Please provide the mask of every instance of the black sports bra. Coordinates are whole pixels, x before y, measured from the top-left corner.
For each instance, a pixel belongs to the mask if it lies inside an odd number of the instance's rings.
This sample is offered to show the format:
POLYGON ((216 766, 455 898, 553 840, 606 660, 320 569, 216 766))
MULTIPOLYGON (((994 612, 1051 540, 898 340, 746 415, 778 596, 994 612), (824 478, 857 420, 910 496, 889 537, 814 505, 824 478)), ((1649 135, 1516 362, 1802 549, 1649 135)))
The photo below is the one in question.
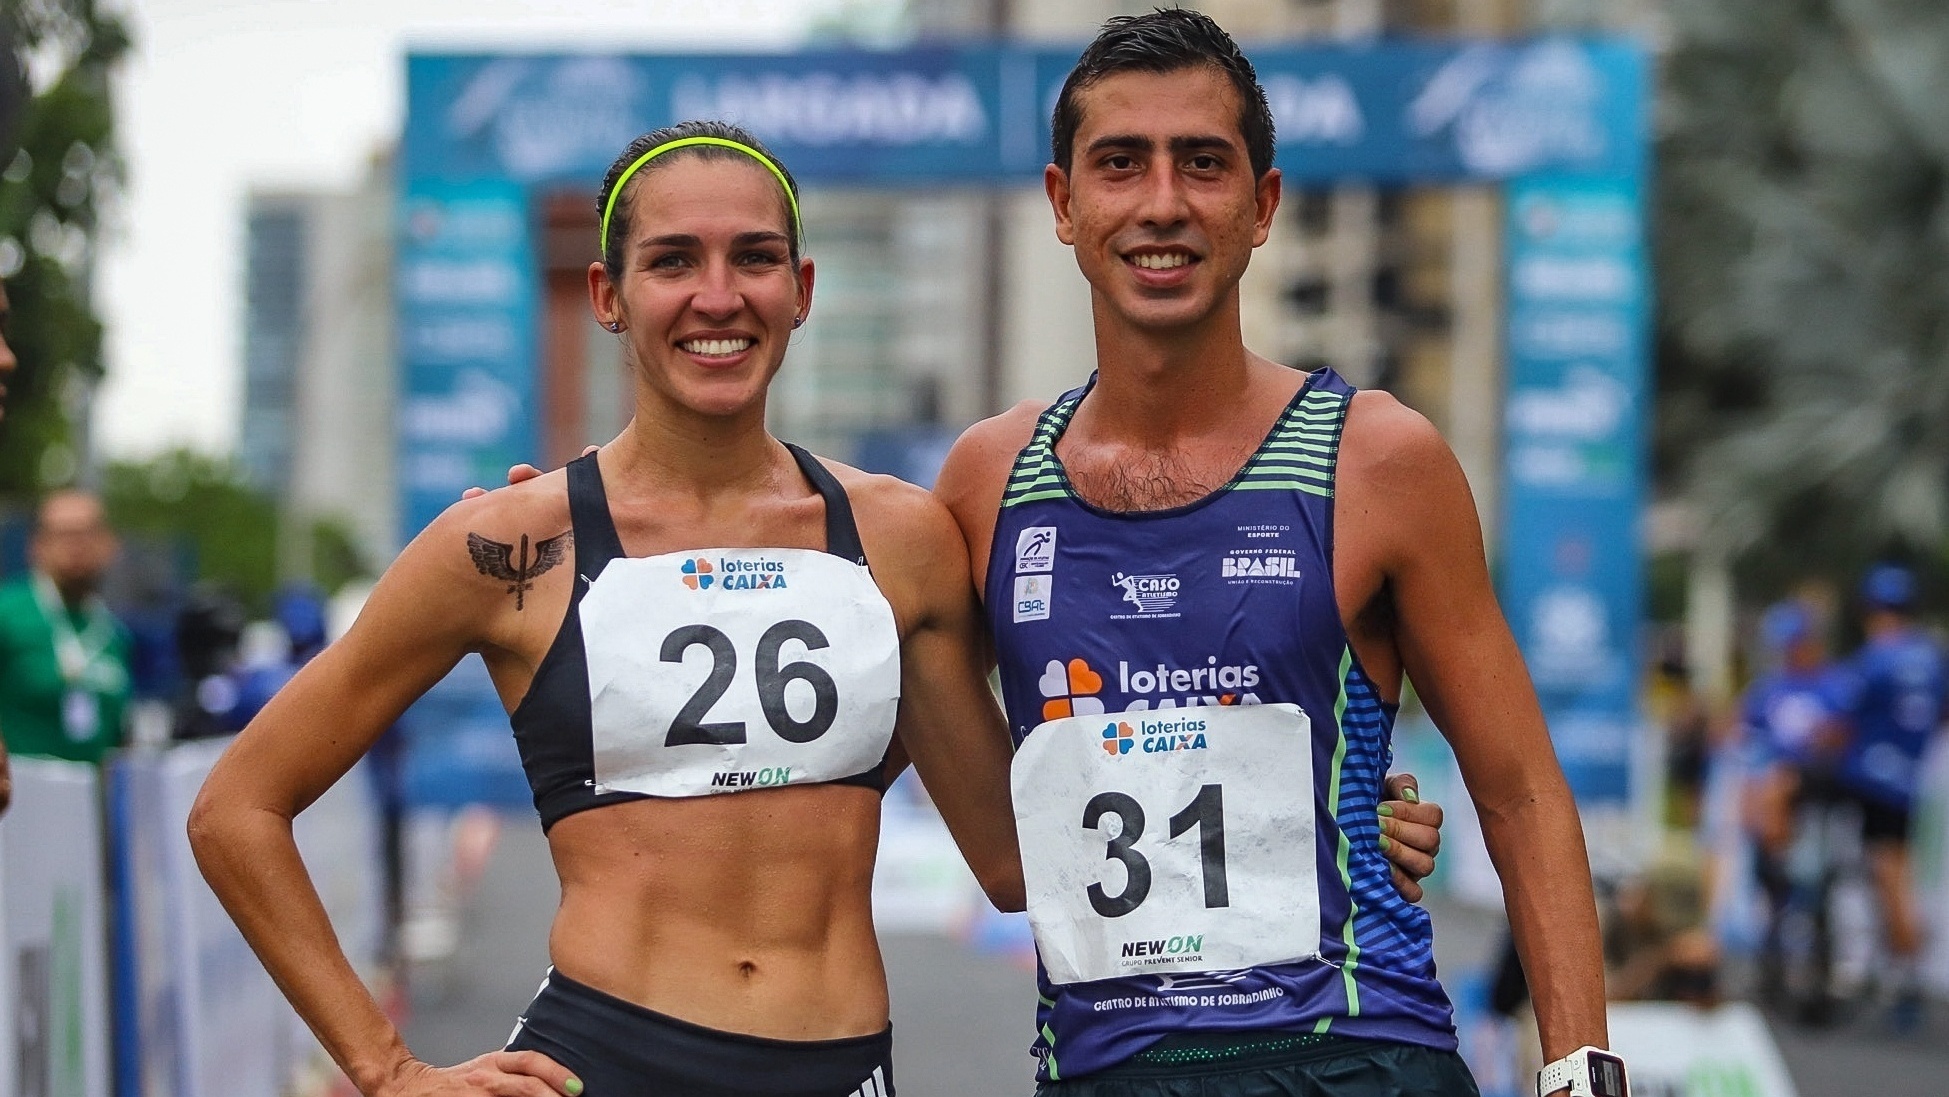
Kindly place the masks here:
MULTIPOLYGON (((595 454, 573 460, 566 468, 576 574, 566 614, 523 699, 509 717, 544 830, 567 815, 608 804, 654 797, 652 793, 611 788, 597 781, 597 720, 593 709, 589 646, 583 633, 583 600, 613 561, 661 560, 625 556, 610 513, 595 454)), ((866 560, 848 497, 836 478, 805 449, 786 443, 799 468, 825 501, 826 553, 863 569, 866 560)), ((841 777, 775 783, 824 783, 854 785, 885 791, 885 755, 867 769, 841 777)), ((694 714, 687 732, 673 724, 666 739, 662 728, 635 731, 632 736, 652 748, 680 742, 678 736, 722 726, 698 724, 694 714)), ((757 775, 731 773, 740 786, 767 787, 768 768, 757 775)), ((826 647, 824 635, 802 621, 786 623, 811 629, 814 642, 805 642, 809 651, 826 647)), ((771 718, 786 710, 786 685, 764 715, 771 718)), ((829 685, 832 676, 808 663, 794 663, 800 674, 820 674, 829 685)), ((716 597, 727 597, 736 579, 722 574, 716 597)), ((803 733, 805 725, 786 712, 784 729, 803 733)), ((812 720, 834 718, 824 700, 812 720)), ((677 663, 688 651, 671 660, 669 642, 664 643, 664 661, 677 663)), ((675 576, 695 592, 699 578, 675 576)), ((772 662, 781 662, 780 644, 771 645, 772 662)), ((688 596, 675 587, 664 603, 688 596)), ((877 711, 886 713, 889 699, 879 697, 877 711)), ((738 790, 708 788, 684 795, 738 790)), ((723 550, 734 555, 750 556, 749 550, 723 550)), ((897 674, 890 703, 897 705, 897 674)), ((641 637, 628 637, 624 644, 641 644, 641 637)), ((705 557, 695 562, 711 571, 705 557)))

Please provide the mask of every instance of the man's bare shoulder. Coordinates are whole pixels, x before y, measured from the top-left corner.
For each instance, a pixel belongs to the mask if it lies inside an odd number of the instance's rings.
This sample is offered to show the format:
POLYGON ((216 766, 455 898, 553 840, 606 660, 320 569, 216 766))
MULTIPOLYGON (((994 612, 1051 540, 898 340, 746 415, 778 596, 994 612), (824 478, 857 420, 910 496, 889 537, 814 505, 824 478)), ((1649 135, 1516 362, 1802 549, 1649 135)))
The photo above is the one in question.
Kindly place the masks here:
POLYGON ((964 431, 951 447, 934 490, 953 509, 978 499, 989 510, 999 501, 1002 486, 1017 456, 1032 438, 1039 418, 1050 405, 1047 401, 1025 400, 998 415, 979 421, 964 431))
POLYGON ((1340 488, 1390 491, 1408 489, 1418 495, 1427 489, 1445 486, 1448 471, 1459 471, 1455 457, 1443 436, 1427 418, 1383 390, 1362 390, 1354 395, 1343 430, 1340 448, 1338 479, 1340 488))

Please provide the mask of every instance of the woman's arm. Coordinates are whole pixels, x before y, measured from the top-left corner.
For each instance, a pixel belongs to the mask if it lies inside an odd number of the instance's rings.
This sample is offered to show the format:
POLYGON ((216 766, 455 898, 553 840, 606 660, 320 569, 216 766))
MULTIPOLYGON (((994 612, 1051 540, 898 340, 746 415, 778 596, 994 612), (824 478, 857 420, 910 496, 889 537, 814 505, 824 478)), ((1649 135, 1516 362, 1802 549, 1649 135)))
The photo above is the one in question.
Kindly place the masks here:
POLYGON ((534 1053, 494 1053, 444 1072, 414 1060, 394 1026, 368 992, 340 947, 292 837, 292 819, 349 769, 412 702, 448 672, 463 655, 482 646, 499 608, 499 584, 484 580, 471 565, 467 548, 468 525, 490 521, 508 506, 483 500, 457 505, 424 532, 387 571, 347 635, 326 649, 281 690, 225 752, 206 781, 190 813, 189 838, 202 873, 277 984, 353 1083, 369 1097, 415 1094, 573 1094, 582 1089, 561 1067, 534 1053))

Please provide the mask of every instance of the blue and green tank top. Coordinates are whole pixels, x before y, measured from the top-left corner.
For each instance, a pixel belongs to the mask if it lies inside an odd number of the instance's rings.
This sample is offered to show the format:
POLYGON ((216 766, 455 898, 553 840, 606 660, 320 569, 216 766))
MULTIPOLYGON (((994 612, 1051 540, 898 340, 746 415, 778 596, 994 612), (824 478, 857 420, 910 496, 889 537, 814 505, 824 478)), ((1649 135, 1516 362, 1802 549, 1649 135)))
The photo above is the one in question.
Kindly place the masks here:
POLYGON ((1230 482, 1196 502, 1165 510, 1123 513, 1096 508, 1077 495, 1054 451, 1092 384, 1066 394, 1043 413, 1007 479, 986 576, 986 608, 996 642, 1007 719, 1018 745, 1043 722, 1073 715, 1234 704, 1295 703, 1311 717, 1314 788, 1293 790, 1292 810, 1313 812, 1321 914, 1319 959, 1242 971, 1138 976, 1057 986, 1040 970, 1037 1053, 1044 1081, 1078 1077, 1118 1064, 1172 1034, 1263 1031, 1324 1033, 1450 1049, 1457 1047, 1450 1002, 1436 979, 1429 917, 1398 894, 1379 846, 1378 806, 1389 764, 1396 706, 1384 701, 1354 655, 1341 621, 1333 583, 1333 499, 1339 441, 1354 389, 1329 369, 1311 374, 1260 446, 1230 482))

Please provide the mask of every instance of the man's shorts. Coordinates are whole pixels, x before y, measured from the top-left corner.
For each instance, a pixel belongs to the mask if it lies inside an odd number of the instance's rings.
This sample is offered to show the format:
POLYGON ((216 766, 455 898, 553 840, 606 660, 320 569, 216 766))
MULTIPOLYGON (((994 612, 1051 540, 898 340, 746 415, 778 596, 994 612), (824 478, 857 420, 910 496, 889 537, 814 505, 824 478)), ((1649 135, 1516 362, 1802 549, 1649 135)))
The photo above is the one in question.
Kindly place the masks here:
POLYGON ((714 1030, 669 1017, 570 980, 551 970, 539 993, 522 1016, 505 1049, 538 1051, 568 1068, 584 1085, 583 1097, 893 1097, 891 1029, 863 1037, 818 1041, 785 1041, 714 1030))
POLYGON ((1460 1056, 1452 1051, 1327 1035, 1257 1032, 1173 1036, 1120 1065, 1077 1079, 1042 1084, 1036 1097, 1478 1097, 1478 1088, 1460 1056))

